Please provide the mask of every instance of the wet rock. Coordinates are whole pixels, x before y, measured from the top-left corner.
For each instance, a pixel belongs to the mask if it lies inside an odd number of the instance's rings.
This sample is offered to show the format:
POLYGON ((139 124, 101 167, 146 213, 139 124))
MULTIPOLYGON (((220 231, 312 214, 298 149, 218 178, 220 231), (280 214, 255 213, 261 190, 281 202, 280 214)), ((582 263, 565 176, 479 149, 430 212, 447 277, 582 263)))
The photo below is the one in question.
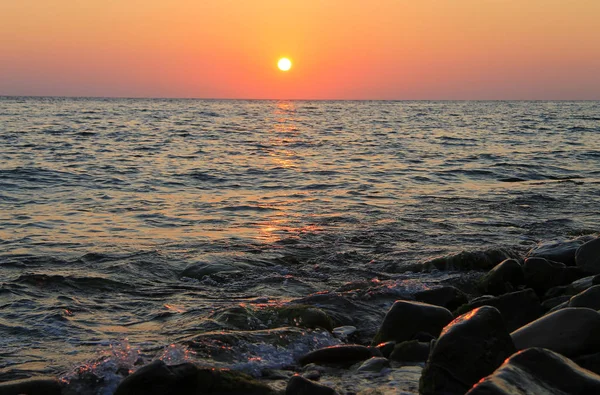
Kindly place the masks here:
POLYGON ((577 268, 567 268, 563 263, 550 261, 543 258, 526 258, 523 268, 525 279, 525 284, 536 291, 539 296, 543 296, 550 288, 568 284, 584 276, 577 268))
POLYGON ((444 326, 450 322, 453 318, 452 313, 445 308, 420 302, 406 301, 399 300, 395 302, 386 315, 372 343, 374 345, 391 340, 399 342, 410 340, 419 332, 427 332, 434 336, 438 336, 444 326))
POLYGON ((490 297, 475 299, 471 302, 462 306, 453 313, 457 316, 466 313, 469 311, 482 306, 492 306, 498 309, 502 315, 507 328, 510 331, 517 329, 530 322, 535 320, 540 317, 542 313, 542 309, 540 301, 535 292, 529 288, 524 290, 510 293, 496 297, 490 297))
POLYGON ((573 358, 573 362, 574 362, 578 365, 583 368, 591 371, 597 374, 600 374, 600 353, 592 353, 594 354, 589 354, 573 358))
POLYGON ((340 327, 333 328, 333 329, 332 333, 338 338, 343 340, 348 338, 352 335, 357 331, 357 328, 353 326, 342 326, 340 327))
POLYGON ((594 280, 597 276, 586 276, 588 277, 581 278, 574 281, 570 284, 561 286, 557 286, 549 289, 544 295, 544 299, 554 298, 560 296, 572 296, 577 294, 587 289, 596 284, 594 280))
POLYGON ((61 395, 61 385, 55 378, 34 378, 32 379, 27 379, 4 382, 0 383, 0 395, 61 395))
POLYGON ((538 348, 531 348, 515 354, 491 375, 475 385, 466 395, 501 395, 534 394, 560 395, 569 394, 595 394, 600 393, 600 376, 581 368, 572 361, 552 351, 538 348))
POLYGON ((312 363, 323 365, 350 366, 355 363, 371 358, 373 355, 373 350, 368 347, 359 345, 342 345, 338 346, 327 347, 313 351, 303 356, 299 360, 300 365, 306 365, 312 363))
POLYGON ((524 274, 520 263, 515 259, 507 259, 498 264, 485 275, 481 280, 478 287, 481 292, 485 294, 499 295, 517 290, 519 286, 524 284, 524 274))
POLYGON ((361 366, 356 370, 359 372, 380 372, 384 368, 389 366, 389 360, 383 357, 372 357, 361 364, 361 366))
POLYGON ((573 308, 567 307, 549 314, 513 332, 511 336, 516 347, 520 350, 533 347, 547 348, 568 357, 573 357, 587 353, 600 352, 600 314, 594 310, 586 308, 573 308))
POLYGON ((559 296, 552 298, 548 299, 543 302, 542 303, 542 308, 545 312, 554 311, 557 309, 567 306, 570 299, 570 296, 559 296))
POLYGON ((509 249, 498 248, 496 249, 490 249, 482 251, 464 251, 457 254, 441 257, 428 261, 423 264, 423 268, 426 270, 438 269, 439 270, 488 270, 504 260, 512 258, 518 259, 518 253, 509 249))
POLYGON ((571 307, 585 307, 590 308, 596 310, 600 310, 600 285, 594 285, 588 289, 572 297, 569 301, 568 306, 571 307))
POLYGON ((482 378, 490 374, 503 363, 503 361, 516 351, 500 313, 495 307, 483 306, 457 318, 445 327, 439 338, 435 343, 427 361, 420 380, 419 390, 421 395, 448 394, 463 394, 482 378))
POLYGON ((581 240, 568 240, 566 241, 554 241, 541 243, 527 253, 527 257, 535 257, 544 258, 551 261, 560 262, 568 266, 575 266, 575 256, 577 249, 585 242, 581 240))
POLYGON ((414 294, 415 300, 421 302, 444 307, 450 310, 453 310, 468 301, 466 294, 454 286, 442 286, 442 287, 421 291, 414 294))
POLYGON ((269 387, 240 372, 229 370, 199 367, 190 363, 168 366, 163 362, 158 360, 141 368, 123 380, 116 389, 115 395, 185 395, 208 394, 250 394, 261 395, 274 393, 269 387))
POLYGON ((387 342, 381 343, 375 347, 379 350, 379 351, 383 357, 388 358, 389 358, 389 356, 393 350, 397 342, 393 341, 389 341, 387 342))
POLYGON ((424 362, 427 360, 430 350, 430 343, 420 342, 416 340, 410 340, 396 345, 391 353, 389 357, 390 360, 401 362, 424 362))
POLYGON ((577 266, 587 273, 596 274, 600 274, 600 238, 596 238, 581 245, 576 252, 575 260, 577 266))
POLYGON ((288 326, 295 326, 315 329, 316 328, 322 328, 329 331, 333 330, 333 326, 331 318, 322 310, 312 306, 295 304, 291 305, 258 307, 243 306, 241 305, 228 308, 215 312, 209 318, 220 323, 224 324, 226 328, 231 329, 248 330, 274 328, 288 326))
POLYGON ((314 382, 303 377, 298 375, 294 375, 288 382, 285 392, 285 395, 333 395, 336 393, 334 389, 314 382))
POLYGON ((360 301, 352 300, 334 293, 326 293, 312 295, 304 298, 293 300, 292 304, 310 305, 318 308, 324 311, 332 320, 334 327, 350 325, 356 327, 357 331, 354 335, 360 343, 367 343, 375 334, 383 318, 384 314, 379 308, 375 308, 372 304, 365 303, 360 301))

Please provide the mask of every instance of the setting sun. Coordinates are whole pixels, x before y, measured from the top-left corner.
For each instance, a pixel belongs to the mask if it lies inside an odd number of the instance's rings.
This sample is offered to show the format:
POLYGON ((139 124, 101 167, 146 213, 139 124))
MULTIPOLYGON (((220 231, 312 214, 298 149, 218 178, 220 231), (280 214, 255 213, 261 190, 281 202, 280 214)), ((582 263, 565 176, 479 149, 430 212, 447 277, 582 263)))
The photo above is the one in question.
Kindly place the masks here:
POLYGON ((292 63, 290 59, 286 58, 280 58, 278 62, 278 68, 283 71, 288 71, 292 67, 292 63))

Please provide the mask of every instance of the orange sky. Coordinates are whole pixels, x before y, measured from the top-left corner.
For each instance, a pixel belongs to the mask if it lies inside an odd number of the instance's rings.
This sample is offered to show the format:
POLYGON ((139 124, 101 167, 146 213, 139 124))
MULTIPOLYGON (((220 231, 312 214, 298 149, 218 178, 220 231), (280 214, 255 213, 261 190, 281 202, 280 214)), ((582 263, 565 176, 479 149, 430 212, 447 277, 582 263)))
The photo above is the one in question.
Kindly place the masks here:
POLYGON ((182 0, 0 0, 0 95, 41 95, 149 97, 357 99, 600 99, 600 0, 182 0), (287 73, 277 71, 276 60, 285 54, 293 60, 295 66, 287 73))

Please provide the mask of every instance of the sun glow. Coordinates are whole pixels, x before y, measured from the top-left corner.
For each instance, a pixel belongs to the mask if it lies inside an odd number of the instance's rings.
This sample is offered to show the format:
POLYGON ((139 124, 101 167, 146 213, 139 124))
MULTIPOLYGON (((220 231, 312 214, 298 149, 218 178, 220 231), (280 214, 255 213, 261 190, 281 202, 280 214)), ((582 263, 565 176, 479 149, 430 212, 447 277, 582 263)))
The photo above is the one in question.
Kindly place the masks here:
POLYGON ((292 67, 292 63, 290 59, 286 58, 280 58, 278 62, 278 68, 282 71, 288 71, 292 67))

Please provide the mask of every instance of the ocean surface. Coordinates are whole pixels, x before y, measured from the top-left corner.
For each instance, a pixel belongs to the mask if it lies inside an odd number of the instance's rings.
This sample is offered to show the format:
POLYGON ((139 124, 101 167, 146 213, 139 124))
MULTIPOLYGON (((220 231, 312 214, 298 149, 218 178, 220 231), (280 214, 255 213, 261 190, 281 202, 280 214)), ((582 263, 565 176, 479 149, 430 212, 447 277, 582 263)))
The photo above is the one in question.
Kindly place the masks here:
MULTIPOLYGON (((432 258, 461 251, 503 247, 526 251, 541 241, 573 237, 600 231, 600 102, 254 101, 36 98, 0 97, 0 381, 43 374, 62 376, 66 381, 85 371, 100 377, 94 393, 111 394, 119 378, 118 371, 157 358, 172 362, 191 360, 211 361, 211 356, 190 348, 185 339, 207 332, 233 330, 217 318, 219 312, 239 305, 266 308, 311 295, 336 292, 359 302, 378 292, 398 296, 435 285, 454 273, 421 273, 413 268, 432 258), (184 269, 199 265, 205 271, 188 278, 184 269), (370 292, 355 293, 351 284, 360 284, 370 292)), ((313 346, 340 342, 328 332, 306 332, 282 347, 259 341, 248 342, 217 363, 259 375, 262 369, 279 369, 313 346)), ((260 323, 253 329, 268 328, 269 323, 260 323)), ((377 305, 385 313, 386 303, 377 305)))

